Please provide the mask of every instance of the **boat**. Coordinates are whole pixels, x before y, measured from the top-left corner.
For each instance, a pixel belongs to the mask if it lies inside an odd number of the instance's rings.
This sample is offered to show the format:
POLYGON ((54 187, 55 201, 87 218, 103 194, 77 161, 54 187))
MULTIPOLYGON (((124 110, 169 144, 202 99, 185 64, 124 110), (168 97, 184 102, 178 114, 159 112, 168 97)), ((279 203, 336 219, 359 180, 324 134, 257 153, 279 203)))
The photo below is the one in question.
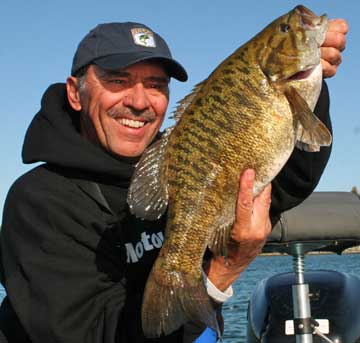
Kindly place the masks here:
POLYGON ((353 192, 315 192, 300 205, 282 214, 264 248, 263 253, 287 254, 292 256, 293 262, 293 272, 277 274, 261 281, 257 284, 250 298, 248 309, 247 343, 286 343, 290 342, 303 343, 321 342, 344 343, 360 343, 360 277, 333 270, 306 270, 306 256, 311 253, 335 253, 341 256, 344 252, 352 248, 360 246, 360 197, 353 192))

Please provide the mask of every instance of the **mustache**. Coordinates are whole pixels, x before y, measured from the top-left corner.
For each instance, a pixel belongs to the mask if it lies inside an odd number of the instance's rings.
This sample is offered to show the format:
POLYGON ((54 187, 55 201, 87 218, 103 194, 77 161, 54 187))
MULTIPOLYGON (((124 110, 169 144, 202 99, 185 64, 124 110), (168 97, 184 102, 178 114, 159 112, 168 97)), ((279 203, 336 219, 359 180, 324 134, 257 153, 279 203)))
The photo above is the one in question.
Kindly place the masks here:
POLYGON ((111 118, 134 117, 148 122, 152 122, 156 120, 156 115, 153 111, 149 110, 139 111, 129 108, 119 107, 113 107, 107 111, 107 113, 111 118))

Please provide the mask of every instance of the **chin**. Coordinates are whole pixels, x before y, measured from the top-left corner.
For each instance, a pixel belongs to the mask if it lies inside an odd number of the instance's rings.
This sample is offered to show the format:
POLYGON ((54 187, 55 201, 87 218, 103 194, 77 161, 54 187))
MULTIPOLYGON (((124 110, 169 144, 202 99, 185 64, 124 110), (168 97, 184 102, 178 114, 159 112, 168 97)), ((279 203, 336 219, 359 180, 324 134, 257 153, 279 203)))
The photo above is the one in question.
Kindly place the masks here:
POLYGON ((139 146, 134 147, 134 143, 132 143, 128 148, 123 146, 118 148, 119 149, 109 149, 109 150, 112 154, 117 156, 120 157, 137 157, 141 155, 143 155, 142 154, 146 148, 146 145, 142 144, 139 146))

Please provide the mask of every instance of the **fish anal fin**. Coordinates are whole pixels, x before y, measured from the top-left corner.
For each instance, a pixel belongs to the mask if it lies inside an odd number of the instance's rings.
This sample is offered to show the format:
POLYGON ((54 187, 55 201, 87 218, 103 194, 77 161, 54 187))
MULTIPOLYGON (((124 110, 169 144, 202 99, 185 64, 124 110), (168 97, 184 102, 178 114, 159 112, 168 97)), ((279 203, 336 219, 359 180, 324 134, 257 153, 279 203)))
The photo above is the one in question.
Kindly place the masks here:
POLYGON ((208 246, 211 252, 216 256, 227 256, 228 250, 227 251, 228 244, 230 240, 230 237, 233 224, 234 221, 231 221, 218 226, 218 228, 214 230, 209 240, 208 246))
POLYGON ((168 202, 167 177, 167 170, 164 161, 164 157, 165 149, 168 139, 173 128, 170 128, 163 134, 162 138, 154 143, 148 148, 144 152, 142 157, 137 165, 129 188, 127 200, 130 208, 130 212, 138 217, 149 220, 155 220, 160 218, 165 213, 168 202))
POLYGON ((298 122, 296 133, 297 142, 296 146, 301 149, 307 151, 319 151, 321 146, 329 146, 332 142, 332 135, 325 125, 318 119, 298 92, 294 87, 291 86, 286 89, 284 93, 288 100, 293 113, 298 122))

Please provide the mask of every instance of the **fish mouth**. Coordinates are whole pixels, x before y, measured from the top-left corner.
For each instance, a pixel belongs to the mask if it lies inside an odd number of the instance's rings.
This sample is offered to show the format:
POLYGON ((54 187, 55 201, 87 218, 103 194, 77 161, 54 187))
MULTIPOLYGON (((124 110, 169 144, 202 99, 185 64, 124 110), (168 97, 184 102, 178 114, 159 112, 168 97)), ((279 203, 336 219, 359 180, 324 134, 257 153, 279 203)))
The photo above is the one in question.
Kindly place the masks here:
POLYGON ((312 29, 316 28, 324 24, 324 21, 327 21, 327 17, 325 14, 321 16, 318 16, 313 12, 309 9, 302 5, 298 5, 300 6, 295 7, 295 11, 300 15, 301 21, 303 26, 312 29))
POLYGON ((299 15, 300 19, 301 25, 305 30, 316 31, 315 39, 319 47, 321 46, 325 38, 325 34, 328 24, 328 18, 326 14, 318 16, 310 10, 302 5, 298 5, 300 6, 295 7, 295 12, 299 15))

